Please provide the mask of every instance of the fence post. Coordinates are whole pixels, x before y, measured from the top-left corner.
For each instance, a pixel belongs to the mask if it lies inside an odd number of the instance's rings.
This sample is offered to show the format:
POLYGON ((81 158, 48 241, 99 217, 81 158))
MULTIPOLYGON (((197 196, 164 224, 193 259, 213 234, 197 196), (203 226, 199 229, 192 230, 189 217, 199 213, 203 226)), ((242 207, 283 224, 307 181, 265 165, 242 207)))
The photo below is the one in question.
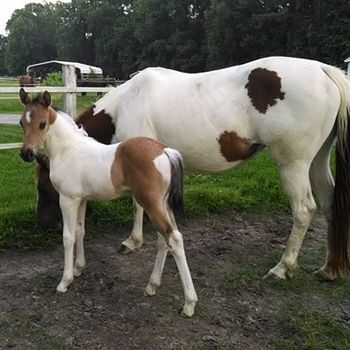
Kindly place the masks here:
MULTIPOLYGON (((72 89, 75 89, 77 85, 76 78, 75 70, 75 66, 73 65, 64 65, 62 66, 63 78, 65 87, 72 89)), ((74 119, 75 119, 76 115, 76 93, 72 93, 68 92, 69 93, 64 93, 64 111, 68 114, 74 119)))

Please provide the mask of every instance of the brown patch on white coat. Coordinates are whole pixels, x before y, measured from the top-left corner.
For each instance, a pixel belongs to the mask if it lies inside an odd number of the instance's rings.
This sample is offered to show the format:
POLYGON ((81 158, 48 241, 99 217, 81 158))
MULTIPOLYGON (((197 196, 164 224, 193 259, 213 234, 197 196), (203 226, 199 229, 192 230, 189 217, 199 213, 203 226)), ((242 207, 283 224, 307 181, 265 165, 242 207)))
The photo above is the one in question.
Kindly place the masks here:
POLYGON ((166 239, 173 228, 164 207, 164 198, 168 190, 162 179, 162 175, 156 167, 154 162, 157 157, 163 154, 165 146, 158 141, 144 137, 135 137, 122 142, 117 149, 115 159, 111 169, 112 177, 112 182, 118 193, 122 187, 128 187, 132 192, 137 202, 144 208, 153 224, 166 239))
POLYGON ((283 100, 285 96, 285 93, 281 91, 281 79, 275 71, 271 71, 267 69, 263 68, 256 68, 249 73, 248 82, 245 86, 252 103, 256 110, 263 114, 265 114, 270 106, 273 106, 277 104, 277 99, 283 100))
POLYGON ((218 142, 220 146, 220 151, 224 158, 229 162, 242 161, 247 159, 265 147, 262 144, 252 143, 249 139, 239 137, 236 132, 232 131, 225 131, 218 137, 218 142))
POLYGON ((84 129, 88 134, 90 136, 94 138, 98 141, 105 144, 110 144, 115 133, 115 126, 112 119, 110 115, 103 110, 99 111, 98 113, 94 114, 95 105, 93 105, 87 109, 80 114, 76 120, 77 125, 83 125, 84 129))

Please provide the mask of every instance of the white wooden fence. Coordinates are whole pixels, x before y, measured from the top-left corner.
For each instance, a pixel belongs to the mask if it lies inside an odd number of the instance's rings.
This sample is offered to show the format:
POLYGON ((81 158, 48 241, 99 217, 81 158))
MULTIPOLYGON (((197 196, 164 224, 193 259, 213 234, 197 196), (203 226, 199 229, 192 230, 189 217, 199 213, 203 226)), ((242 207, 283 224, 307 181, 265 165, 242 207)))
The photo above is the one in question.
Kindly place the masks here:
MULTIPOLYGON (((77 105, 76 101, 77 93, 87 92, 97 92, 106 93, 114 87, 77 87, 77 78, 75 72, 75 65, 63 65, 62 68, 64 83, 64 87, 51 87, 47 86, 25 87, 26 92, 33 93, 38 93, 42 92, 47 91, 51 93, 62 93, 64 96, 64 105, 63 110, 68 114, 74 119, 76 116, 76 109, 77 105)), ((0 87, 0 93, 19 93, 20 87, 0 87)), ((8 143, 6 144, 0 144, 0 150, 7 149, 18 148, 23 144, 19 143, 8 143)))

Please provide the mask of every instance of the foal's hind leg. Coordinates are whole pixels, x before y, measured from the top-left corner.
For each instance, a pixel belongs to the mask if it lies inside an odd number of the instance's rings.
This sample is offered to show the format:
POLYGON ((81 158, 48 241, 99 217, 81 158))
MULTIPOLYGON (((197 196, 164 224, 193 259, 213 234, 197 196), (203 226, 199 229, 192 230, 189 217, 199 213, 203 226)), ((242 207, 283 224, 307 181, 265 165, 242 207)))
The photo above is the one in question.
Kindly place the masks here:
POLYGON ((149 281, 145 289, 145 294, 149 295, 147 296, 152 296, 156 294, 156 291, 158 287, 159 287, 161 283, 161 279, 166 259, 168 251, 168 247, 166 242, 163 236, 159 233, 158 232, 157 249, 157 253, 155 262, 153 270, 149 281))
POLYGON ((157 287, 160 283, 162 271, 164 266, 168 248, 174 257, 180 276, 184 290, 185 302, 182 312, 183 315, 190 318, 194 313, 195 306, 198 299, 193 284, 184 249, 182 234, 177 230, 176 226, 171 223, 171 216, 164 207, 164 206, 161 200, 158 205, 153 205, 149 208, 145 208, 150 219, 153 225, 158 229, 162 236, 162 239, 158 237, 158 249, 157 256, 153 271, 149 282, 145 290, 148 295, 154 295, 157 287))
POLYGON ((299 161, 296 161, 286 164, 280 167, 283 182, 285 190, 290 199, 293 213, 293 227, 284 252, 280 261, 275 267, 271 269, 265 277, 270 276, 274 276, 283 279, 291 276, 297 265, 297 258, 306 232, 316 207, 312 194, 309 177, 309 167, 307 163, 299 161))
POLYGON ((128 254, 132 252, 143 244, 143 216, 144 212, 143 207, 139 205, 135 199, 132 201, 134 202, 135 212, 134 223, 132 231, 130 236, 123 242, 122 243, 120 248, 120 252, 124 254, 128 254))

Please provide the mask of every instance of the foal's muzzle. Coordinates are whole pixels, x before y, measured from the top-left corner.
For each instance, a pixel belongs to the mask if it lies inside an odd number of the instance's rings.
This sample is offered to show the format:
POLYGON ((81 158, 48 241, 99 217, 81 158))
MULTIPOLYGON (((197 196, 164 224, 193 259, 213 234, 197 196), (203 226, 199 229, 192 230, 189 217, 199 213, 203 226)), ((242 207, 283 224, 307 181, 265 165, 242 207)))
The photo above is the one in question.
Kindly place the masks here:
POLYGON ((29 148, 22 147, 20 151, 20 156, 22 159, 23 160, 27 162, 32 162, 34 160, 35 156, 33 150, 29 148))

